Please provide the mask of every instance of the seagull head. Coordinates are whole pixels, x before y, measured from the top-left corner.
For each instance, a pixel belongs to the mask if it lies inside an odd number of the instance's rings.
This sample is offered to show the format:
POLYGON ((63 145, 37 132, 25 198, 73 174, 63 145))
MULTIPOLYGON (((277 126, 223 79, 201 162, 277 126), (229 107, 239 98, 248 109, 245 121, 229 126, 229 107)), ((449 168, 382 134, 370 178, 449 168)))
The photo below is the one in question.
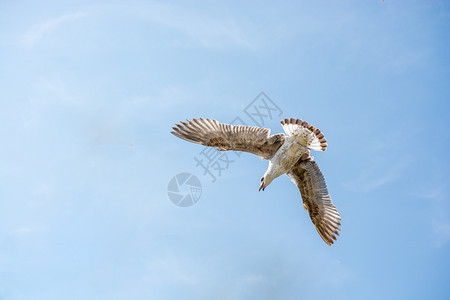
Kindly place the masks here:
POLYGON ((261 179, 261 184, 258 191, 260 191, 262 188, 263 192, 267 186, 273 181, 273 178, 269 176, 267 175, 269 174, 265 174, 261 179))

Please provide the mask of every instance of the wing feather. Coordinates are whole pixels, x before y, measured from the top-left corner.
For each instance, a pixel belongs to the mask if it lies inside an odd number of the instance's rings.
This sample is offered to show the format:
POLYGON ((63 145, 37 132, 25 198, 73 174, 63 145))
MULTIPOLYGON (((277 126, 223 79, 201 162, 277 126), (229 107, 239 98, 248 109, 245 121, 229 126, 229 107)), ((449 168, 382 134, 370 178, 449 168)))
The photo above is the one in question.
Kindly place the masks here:
POLYGON ((284 130, 288 136, 295 136, 306 146, 313 150, 320 151, 325 151, 327 147, 327 142, 322 132, 317 128, 307 122, 300 119, 296 119, 292 118, 288 119, 286 118, 280 122, 284 130))
POLYGON ((271 130, 264 128, 251 126, 235 125, 220 123, 217 120, 200 118, 200 119, 187 120, 187 122, 180 121, 181 125, 176 123, 171 133, 182 139, 207 146, 215 147, 223 151, 230 150, 247 152, 255 154, 264 159, 270 159, 284 142, 285 138, 284 134, 277 134, 269 136, 271 130))
POLYGON ((308 210, 311 219, 319 234, 326 243, 331 246, 334 242, 338 233, 341 218, 336 208, 332 202, 331 198, 328 192, 324 177, 317 163, 311 160, 299 162, 294 168, 290 170, 287 174, 298 187, 302 196, 304 209, 308 210))

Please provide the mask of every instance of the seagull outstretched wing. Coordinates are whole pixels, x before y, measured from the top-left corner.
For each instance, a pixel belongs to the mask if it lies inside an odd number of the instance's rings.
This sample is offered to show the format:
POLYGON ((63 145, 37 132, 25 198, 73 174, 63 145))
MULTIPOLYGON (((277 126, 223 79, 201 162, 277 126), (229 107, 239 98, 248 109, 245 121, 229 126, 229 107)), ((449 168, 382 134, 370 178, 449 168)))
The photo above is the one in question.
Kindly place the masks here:
POLYGON ((300 161, 295 167, 290 170, 287 174, 298 187, 300 191, 304 207, 309 213, 311 219, 322 239, 329 245, 333 244, 336 239, 336 235, 339 235, 338 231, 341 224, 339 220, 341 220, 339 213, 334 205, 328 192, 324 177, 317 163, 311 160, 304 161, 300 161))
POLYGON ((182 124, 174 124, 178 127, 173 127, 172 134, 182 139, 207 146, 216 147, 222 151, 230 150, 248 152, 257 155, 263 159, 270 159, 285 141, 285 135, 281 133, 269 136, 271 130, 265 128, 250 126, 225 124, 213 119, 205 119, 201 118, 199 119, 187 120, 187 122, 180 121, 182 124))

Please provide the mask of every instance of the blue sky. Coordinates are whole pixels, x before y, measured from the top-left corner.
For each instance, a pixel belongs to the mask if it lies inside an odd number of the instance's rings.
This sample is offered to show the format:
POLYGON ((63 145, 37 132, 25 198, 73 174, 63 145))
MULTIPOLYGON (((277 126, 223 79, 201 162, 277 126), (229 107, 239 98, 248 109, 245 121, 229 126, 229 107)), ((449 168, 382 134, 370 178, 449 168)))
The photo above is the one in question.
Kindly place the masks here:
POLYGON ((449 143, 450 4, 446 1, 301 1, 284 3, 262 2, 205 2, 95 1, 0 1, 0 233, 0 299, 450 299, 450 254, 449 143), (194 162, 203 147, 172 137, 170 128, 177 121, 200 116, 228 122, 239 116, 248 123, 243 109, 263 90, 284 113, 264 124, 275 133, 282 132, 279 120, 286 117, 302 118, 322 129, 328 141, 328 150, 314 155, 325 176, 331 196, 342 217, 342 233, 332 248, 323 243, 302 206, 299 192, 286 176, 276 179, 266 191, 258 193, 259 181, 268 164, 251 154, 230 155, 235 161, 213 183, 194 162), (181 209, 168 199, 167 186, 172 177, 184 171, 196 175, 202 183, 202 196, 195 205, 181 209))

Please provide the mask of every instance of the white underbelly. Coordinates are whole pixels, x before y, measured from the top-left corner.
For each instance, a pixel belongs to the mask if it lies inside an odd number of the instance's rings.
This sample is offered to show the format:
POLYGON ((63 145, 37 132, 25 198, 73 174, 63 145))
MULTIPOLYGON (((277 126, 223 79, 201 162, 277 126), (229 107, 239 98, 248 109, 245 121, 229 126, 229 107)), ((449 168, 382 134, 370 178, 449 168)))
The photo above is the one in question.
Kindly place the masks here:
POLYGON ((291 142, 285 142, 270 161, 274 169, 274 173, 278 176, 287 172, 295 165, 300 158, 307 150, 303 149, 300 145, 295 144, 291 142))

